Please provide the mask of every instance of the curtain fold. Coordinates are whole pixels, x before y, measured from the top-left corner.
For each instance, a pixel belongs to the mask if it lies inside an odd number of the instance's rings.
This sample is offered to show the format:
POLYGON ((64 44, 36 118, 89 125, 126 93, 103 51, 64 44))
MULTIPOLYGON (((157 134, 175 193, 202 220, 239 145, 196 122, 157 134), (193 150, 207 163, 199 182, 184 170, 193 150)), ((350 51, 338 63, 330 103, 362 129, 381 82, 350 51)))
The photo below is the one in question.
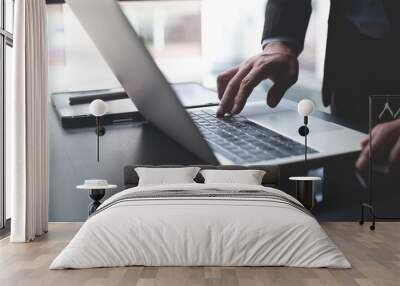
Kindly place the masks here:
POLYGON ((6 112, 6 187, 10 187, 11 195, 11 231, 10 242, 28 242, 47 231, 48 223, 48 123, 47 115, 48 97, 48 63, 46 9, 45 0, 16 0, 14 14, 14 41, 13 54, 14 64, 12 90, 10 98, 6 98, 8 108, 6 112))

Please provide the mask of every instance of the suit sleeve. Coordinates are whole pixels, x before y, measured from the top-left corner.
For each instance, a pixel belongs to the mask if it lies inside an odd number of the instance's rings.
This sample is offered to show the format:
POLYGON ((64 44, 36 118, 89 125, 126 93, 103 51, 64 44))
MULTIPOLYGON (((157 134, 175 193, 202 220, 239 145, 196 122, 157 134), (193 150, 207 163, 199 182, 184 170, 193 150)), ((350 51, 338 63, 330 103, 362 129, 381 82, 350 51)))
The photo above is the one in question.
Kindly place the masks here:
POLYGON ((267 42, 272 39, 281 39, 285 40, 295 48, 298 52, 302 51, 304 44, 304 40, 307 28, 311 13, 311 0, 268 0, 265 13, 265 19, 263 33, 262 42, 267 42))

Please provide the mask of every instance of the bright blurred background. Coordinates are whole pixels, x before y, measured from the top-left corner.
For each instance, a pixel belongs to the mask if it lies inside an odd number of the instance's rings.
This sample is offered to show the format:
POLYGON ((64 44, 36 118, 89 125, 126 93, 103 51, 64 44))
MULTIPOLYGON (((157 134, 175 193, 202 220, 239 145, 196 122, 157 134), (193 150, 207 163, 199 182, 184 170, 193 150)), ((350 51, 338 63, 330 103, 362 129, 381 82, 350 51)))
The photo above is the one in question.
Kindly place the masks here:
MULTIPOLYGON (((193 0, 191 1, 121 1, 120 5, 137 32, 141 36, 160 68, 171 83, 186 82, 198 82, 215 89, 216 84, 215 79, 218 74, 228 68, 236 65, 261 51, 261 38, 266 0, 237 1, 227 0, 193 0)), ((120 85, 90 39, 66 4, 53 4, 48 6, 49 41, 50 55, 50 92, 97 89, 119 87, 120 85)), ((306 38, 304 50, 300 57, 300 75, 298 83, 288 91, 286 97, 296 101, 306 98, 313 99, 321 110, 329 111, 322 107, 320 95, 325 50, 327 23, 329 4, 328 0, 313 1, 313 12, 306 38)), ((265 80, 251 98, 264 100, 265 92, 271 84, 265 80)), ((115 43, 115 52, 120 53, 118 43, 115 43)))

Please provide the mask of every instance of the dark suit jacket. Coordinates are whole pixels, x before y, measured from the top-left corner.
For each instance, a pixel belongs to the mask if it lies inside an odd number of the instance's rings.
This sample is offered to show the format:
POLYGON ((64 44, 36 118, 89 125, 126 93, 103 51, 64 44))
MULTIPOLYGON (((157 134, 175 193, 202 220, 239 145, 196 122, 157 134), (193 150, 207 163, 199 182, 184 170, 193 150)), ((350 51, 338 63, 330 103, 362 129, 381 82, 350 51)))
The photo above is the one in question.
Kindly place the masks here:
MULTIPOLYGON (((269 0, 267 4, 265 15, 265 21, 262 39, 282 37, 293 39, 301 46, 297 47, 302 50, 305 36, 311 12, 311 0, 269 0)), ((340 67, 343 79, 353 76, 356 71, 353 68, 347 75, 342 72, 344 70, 338 63, 343 62, 343 50, 339 46, 353 39, 353 34, 348 32, 349 26, 343 12, 343 5, 348 5, 352 0, 331 0, 331 6, 328 24, 328 34, 325 63, 325 72, 322 91, 324 105, 330 105, 332 87, 337 81, 338 70, 340 67)), ((382 0, 386 11, 393 35, 393 40, 399 42, 400 38, 400 0, 382 0)), ((322 2, 327 0, 318 0, 322 2)), ((362 66, 357 67, 362 69, 362 66)))

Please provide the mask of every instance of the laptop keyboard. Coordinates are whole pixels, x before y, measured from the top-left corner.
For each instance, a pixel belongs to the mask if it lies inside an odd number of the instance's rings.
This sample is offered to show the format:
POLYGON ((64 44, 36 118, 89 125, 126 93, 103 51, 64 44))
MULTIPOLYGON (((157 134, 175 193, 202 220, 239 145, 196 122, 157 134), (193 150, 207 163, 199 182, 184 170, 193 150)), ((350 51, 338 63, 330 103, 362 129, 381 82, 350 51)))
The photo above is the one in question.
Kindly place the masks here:
MULTIPOLYGON (((245 117, 237 115, 229 117, 218 118, 212 113, 202 110, 190 112, 191 117, 212 149, 225 157, 235 163, 249 163, 266 160, 270 160, 295 156, 304 155, 304 145, 271 130, 246 119, 245 117)), ((317 153, 317 151, 308 146, 308 154, 317 153)))

